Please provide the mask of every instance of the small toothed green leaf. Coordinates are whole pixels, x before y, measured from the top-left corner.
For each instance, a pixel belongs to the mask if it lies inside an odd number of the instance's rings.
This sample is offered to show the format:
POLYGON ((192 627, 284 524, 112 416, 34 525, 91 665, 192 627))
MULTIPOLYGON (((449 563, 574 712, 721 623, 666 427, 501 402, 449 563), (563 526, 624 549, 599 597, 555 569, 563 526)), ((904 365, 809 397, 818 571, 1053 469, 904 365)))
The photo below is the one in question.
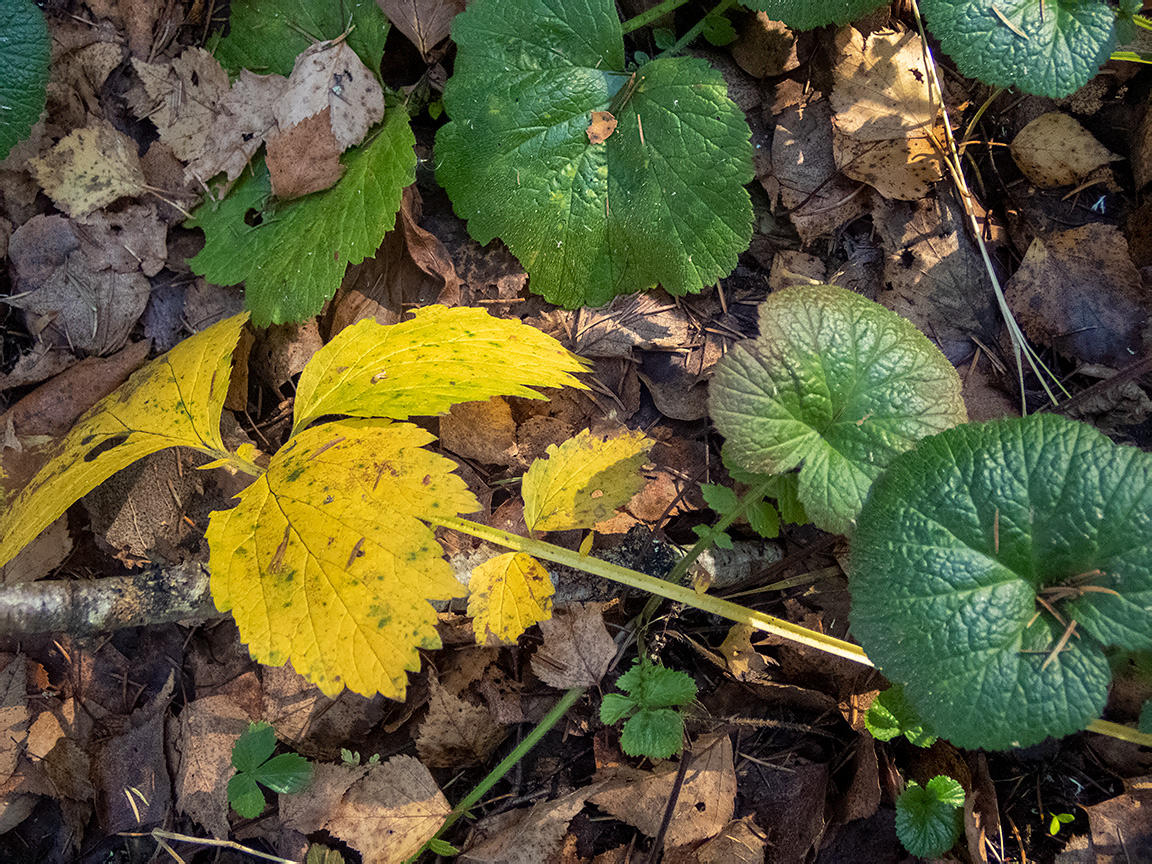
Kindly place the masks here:
POLYGON ((266 722, 250 723, 248 730, 242 733, 233 746, 231 758, 233 767, 239 772, 251 772, 271 757, 275 748, 276 740, 273 728, 266 722))
POLYGON ((612 725, 633 712, 637 706, 636 701, 624 695, 616 693, 609 693, 604 695, 600 710, 600 720, 607 725, 612 725))
POLYGON ((667 758, 680 751, 683 743, 684 722, 681 714, 669 708, 640 710, 625 723, 621 736, 621 747, 628 756, 644 756, 650 758, 667 758))
POLYGON ((923 857, 936 857, 950 850, 959 837, 962 825, 958 808, 963 806, 964 792, 959 783, 947 775, 937 775, 924 788, 912 781, 898 798, 896 804, 896 827, 898 837, 907 850, 915 855, 923 857))
POLYGON ((930 746, 938 739, 927 730, 905 695, 901 685, 895 685, 885 691, 881 692, 865 714, 865 727, 877 740, 886 741, 902 734, 915 746, 925 748, 930 746))
POLYGON ((252 819, 260 816, 266 805, 264 794, 250 774, 240 773, 230 778, 227 789, 228 799, 234 810, 242 817, 252 819))
POLYGON ((308 786, 312 776, 312 766, 307 759, 297 753, 284 753, 270 759, 250 772, 250 776, 260 784, 278 793, 285 794, 296 793, 308 786))

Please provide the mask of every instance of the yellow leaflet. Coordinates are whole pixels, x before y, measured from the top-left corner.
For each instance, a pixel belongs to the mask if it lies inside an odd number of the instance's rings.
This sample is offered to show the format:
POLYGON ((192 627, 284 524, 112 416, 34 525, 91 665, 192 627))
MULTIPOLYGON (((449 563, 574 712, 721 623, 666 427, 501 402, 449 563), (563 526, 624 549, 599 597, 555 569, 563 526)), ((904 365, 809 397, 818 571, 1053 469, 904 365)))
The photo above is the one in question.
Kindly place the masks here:
POLYGON ((541 621, 551 619, 554 587, 547 571, 535 558, 524 553, 508 552, 495 557, 474 568, 469 583, 468 613, 473 619, 473 627, 477 644, 487 644, 490 635, 504 643, 514 643, 527 628, 541 621))
POLYGON ((550 445, 547 450, 548 459, 537 459, 523 477, 524 518, 530 531, 547 531, 592 528, 595 524, 608 518, 643 487, 645 481, 638 473, 654 443, 639 432, 627 432, 613 436, 595 435, 586 430, 560 445, 550 445))
POLYGON ((186 446, 219 456, 227 454, 219 429, 222 406, 229 387, 231 355, 247 317, 245 313, 220 322, 191 337, 134 373, 125 384, 91 408, 53 449, 53 455, 15 501, 0 514, 0 565, 8 561, 70 506, 117 471, 150 454, 169 447, 186 446))
POLYGON ((300 433, 272 457, 267 473, 237 496, 242 503, 232 510, 213 513, 208 531, 212 593, 218 609, 232 613, 254 659, 271 666, 288 662, 331 697, 346 687, 361 694, 404 698, 407 671, 419 669, 418 649, 441 646, 434 627, 437 615, 428 601, 464 595, 431 531, 418 516, 470 513, 479 507, 452 462, 423 448, 434 437, 415 425, 374 420, 347 420, 324 424, 300 433))
POLYGON ((519 322, 494 318, 481 308, 432 306, 417 310, 415 319, 386 327, 368 319, 344 329, 312 358, 300 377, 295 403, 294 433, 325 414, 398 419, 443 413, 454 404, 485 399, 497 395, 543 398, 529 387, 585 387, 568 373, 584 371, 583 362, 541 331, 519 322))

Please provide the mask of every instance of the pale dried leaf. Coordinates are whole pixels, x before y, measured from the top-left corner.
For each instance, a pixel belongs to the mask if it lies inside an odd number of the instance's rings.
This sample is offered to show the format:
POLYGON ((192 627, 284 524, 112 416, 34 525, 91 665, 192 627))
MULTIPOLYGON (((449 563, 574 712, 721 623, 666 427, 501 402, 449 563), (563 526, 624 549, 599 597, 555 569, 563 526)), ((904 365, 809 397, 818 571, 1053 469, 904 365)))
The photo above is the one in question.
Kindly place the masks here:
POLYGON ((545 644, 532 656, 532 667, 537 676, 546 683, 558 689, 596 686, 602 679, 616 653, 616 645, 605 626, 600 604, 574 604, 559 611, 549 620, 540 622, 545 644))
POLYGON ((448 37, 452 21, 456 14, 464 10, 466 0, 376 0, 389 19, 416 47, 427 61, 431 49, 448 37))
POLYGON ((433 679, 428 706, 428 713, 418 732, 416 746, 424 763, 433 767, 461 767, 483 763, 508 733, 508 729, 497 722, 486 707, 474 705, 461 697, 451 693, 433 679))
POLYGON ((1018 167, 1033 184, 1042 188, 1050 188, 1077 183, 1097 169, 1120 158, 1106 148, 1074 118, 1062 112, 1049 112, 1028 123, 1016 136, 1010 146, 1011 154, 1018 167))
POLYGON ((382 87, 345 40, 334 44, 326 42, 317 43, 299 55, 289 78, 287 88, 275 104, 273 113, 281 129, 287 129, 328 108, 330 112, 331 129, 342 151, 361 142, 370 127, 382 120, 384 115, 384 97, 382 87))

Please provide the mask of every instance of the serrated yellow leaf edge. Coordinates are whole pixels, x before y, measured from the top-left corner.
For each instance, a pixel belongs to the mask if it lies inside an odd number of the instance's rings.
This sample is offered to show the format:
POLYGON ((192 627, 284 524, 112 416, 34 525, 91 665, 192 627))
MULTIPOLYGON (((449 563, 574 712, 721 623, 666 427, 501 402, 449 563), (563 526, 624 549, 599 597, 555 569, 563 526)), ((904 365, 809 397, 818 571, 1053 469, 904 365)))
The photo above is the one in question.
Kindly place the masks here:
POLYGON ((469 583, 468 615, 473 618, 473 628, 477 645, 491 644, 494 639, 500 643, 513 644, 525 630, 537 623, 551 618, 554 587, 549 573, 537 559, 524 553, 508 552, 494 557, 474 568, 469 583))
POLYGON ((220 417, 230 378, 232 354, 248 315, 244 313, 217 323, 179 343, 175 348, 142 366, 122 386, 91 408, 59 443, 53 454, 15 501, 0 514, 0 566, 8 561, 68 509, 71 505, 120 470, 154 452, 171 447, 185 446, 222 458, 229 455, 220 435, 220 417))
POLYGON ((655 442, 640 432, 627 430, 613 434, 602 434, 584 430, 566 442, 547 447, 546 458, 535 460, 523 477, 524 518, 530 532, 593 528, 630 500, 643 486, 645 481, 638 472, 655 442))

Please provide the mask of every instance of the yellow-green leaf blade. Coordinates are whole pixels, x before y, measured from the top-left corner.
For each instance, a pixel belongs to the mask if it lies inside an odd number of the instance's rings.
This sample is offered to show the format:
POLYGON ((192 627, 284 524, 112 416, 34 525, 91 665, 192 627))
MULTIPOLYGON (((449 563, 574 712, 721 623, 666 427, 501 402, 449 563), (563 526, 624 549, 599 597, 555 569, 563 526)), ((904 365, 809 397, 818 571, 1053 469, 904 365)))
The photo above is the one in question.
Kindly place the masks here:
POLYGON ((481 400, 497 395, 542 398, 532 387, 584 386, 570 374, 584 370, 582 361, 544 333, 520 322, 494 318, 481 308, 433 306, 418 310, 414 319, 393 325, 381 325, 367 319, 343 330, 314 356, 300 377, 295 404, 294 428, 297 432, 325 413, 396 419, 442 413, 456 403, 481 400))
POLYGON ((638 473, 654 443, 640 432, 628 432, 614 436, 598 435, 586 430, 560 445, 550 445, 547 451, 548 459, 538 459, 524 475, 522 489, 525 504, 524 517, 530 531, 546 531, 590 528, 609 517, 643 487, 645 481, 638 473))
POLYGON ((477 644, 488 644, 490 636, 504 643, 514 643, 528 627, 551 618, 554 587, 548 572, 537 559, 525 553, 511 552, 499 555, 474 568, 469 583, 468 613, 473 619, 473 627, 477 644))
POLYGON ((211 453, 227 453, 219 433, 220 416, 229 384, 232 353, 247 317, 245 313, 218 323, 193 336, 136 371, 127 382, 88 411, 56 447, 43 468, 0 517, 0 564, 4 564, 75 502, 119 470, 148 455, 168 447, 185 446, 211 453))
POLYGON ((267 474, 238 496, 242 503, 232 510, 214 514, 207 533, 211 550, 212 592, 218 609, 231 612, 255 660, 272 666, 291 661, 295 669, 333 697, 345 687, 363 694, 404 698, 407 672, 420 668, 417 649, 439 647, 435 611, 427 601, 464 595, 432 533, 417 516, 431 514, 453 515, 478 510, 476 501, 450 461, 423 448, 434 437, 413 424, 347 419, 303 431, 272 457, 267 474))

